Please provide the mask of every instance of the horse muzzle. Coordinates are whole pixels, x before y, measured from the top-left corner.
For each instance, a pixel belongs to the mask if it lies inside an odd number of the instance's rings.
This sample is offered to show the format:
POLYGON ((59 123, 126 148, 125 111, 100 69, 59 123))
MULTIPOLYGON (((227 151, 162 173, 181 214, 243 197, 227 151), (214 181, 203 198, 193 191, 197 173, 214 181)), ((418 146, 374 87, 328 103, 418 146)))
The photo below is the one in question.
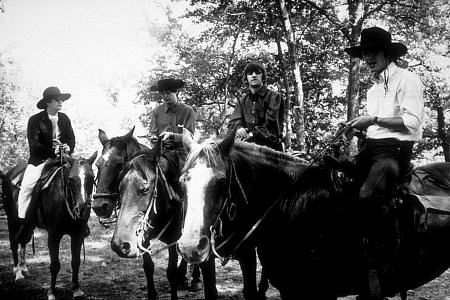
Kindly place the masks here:
POLYGON ((208 259, 211 247, 210 239, 206 235, 202 235, 199 239, 186 239, 180 238, 177 244, 177 251, 182 258, 189 263, 194 264, 198 264, 203 262, 208 259))
POLYGON ((111 217, 112 214, 114 209, 115 204, 114 201, 114 195, 110 194, 94 194, 93 197, 92 208, 96 214, 96 215, 100 217, 107 218, 111 217), (106 195, 110 195, 111 196, 106 196, 106 195))

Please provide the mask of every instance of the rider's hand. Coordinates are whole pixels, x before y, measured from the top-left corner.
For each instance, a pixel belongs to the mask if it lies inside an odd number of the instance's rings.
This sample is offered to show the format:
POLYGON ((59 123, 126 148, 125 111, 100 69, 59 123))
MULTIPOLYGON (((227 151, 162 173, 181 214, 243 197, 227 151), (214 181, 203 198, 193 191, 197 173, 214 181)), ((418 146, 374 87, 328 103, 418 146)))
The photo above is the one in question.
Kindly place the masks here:
POLYGON ((367 129, 370 126, 374 124, 375 124, 375 117, 371 116, 359 116, 355 118, 346 123, 346 125, 350 126, 351 128, 355 128, 362 131, 367 129))
POLYGON ((241 141, 247 139, 249 135, 248 134, 246 129, 244 128, 239 128, 236 132, 236 134, 235 139, 239 141, 241 141))
POLYGON ((165 141, 169 139, 173 136, 173 133, 171 132, 167 132, 167 131, 162 133, 161 132, 160 137, 162 137, 162 141, 165 141))
POLYGON ((62 151, 68 154, 70 151, 70 146, 65 143, 61 145, 61 147, 62 151))

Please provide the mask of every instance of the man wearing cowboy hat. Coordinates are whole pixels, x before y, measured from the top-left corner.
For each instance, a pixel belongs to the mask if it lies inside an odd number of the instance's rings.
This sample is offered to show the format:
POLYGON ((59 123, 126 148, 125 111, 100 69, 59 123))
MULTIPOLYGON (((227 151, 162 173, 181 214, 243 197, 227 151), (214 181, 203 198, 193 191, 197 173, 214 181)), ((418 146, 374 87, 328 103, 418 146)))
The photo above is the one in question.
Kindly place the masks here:
MULTIPOLYGON (((183 133, 183 128, 194 134, 196 118, 194 109, 190 106, 178 101, 178 93, 179 89, 183 88, 185 84, 183 80, 172 78, 158 80, 155 85, 151 86, 150 90, 159 93, 164 102, 152 111, 150 127, 151 140, 154 142, 158 140, 158 136, 162 138, 163 148, 164 153, 172 153, 164 157, 169 161, 170 165, 177 169, 178 176, 173 182, 169 182, 171 187, 173 187, 178 196, 181 196, 181 188, 178 181, 181 170, 184 165, 187 156, 187 152, 183 145, 182 139, 183 133)), ((202 281, 196 278, 191 281, 190 291, 197 291, 202 289, 202 281)), ((188 280, 184 278, 186 286, 188 280)))
POLYGON ((62 103, 72 96, 68 93, 61 93, 59 89, 51 86, 44 90, 42 99, 38 101, 37 108, 43 110, 28 119, 27 136, 30 154, 21 185, 18 197, 18 218, 24 223, 16 238, 19 240, 22 233, 25 233, 31 213, 27 211, 29 205, 31 200, 34 187, 41 175, 43 169, 47 160, 56 157, 60 151, 70 155, 73 151, 75 146, 75 138, 70 119, 66 114, 59 112, 62 108, 62 103))
POLYGON ((366 132, 366 138, 358 155, 356 161, 365 179, 359 192, 359 196, 368 215, 364 217, 369 244, 369 260, 375 260, 373 267, 389 266, 398 251, 398 235, 395 229, 396 218, 382 212, 384 208, 389 207, 394 186, 408 169, 412 155, 413 145, 422 138, 422 125, 424 121, 424 109, 423 86, 419 77, 410 71, 399 68, 396 64, 397 59, 407 53, 407 47, 400 43, 392 42, 390 33, 376 26, 362 30, 360 45, 344 49, 350 56, 359 58, 363 60, 372 74, 373 86, 367 91, 367 114, 355 118, 346 123, 350 128, 366 132))
POLYGON ((247 86, 248 90, 236 104, 234 111, 231 116, 228 126, 228 130, 230 131, 237 127, 236 136, 236 140, 243 140, 261 145, 267 146, 276 150, 282 151, 282 146, 281 141, 283 129, 284 113, 284 103, 280 94, 266 87, 267 73, 265 67, 259 61, 252 61, 245 66, 242 78, 242 82, 247 86))

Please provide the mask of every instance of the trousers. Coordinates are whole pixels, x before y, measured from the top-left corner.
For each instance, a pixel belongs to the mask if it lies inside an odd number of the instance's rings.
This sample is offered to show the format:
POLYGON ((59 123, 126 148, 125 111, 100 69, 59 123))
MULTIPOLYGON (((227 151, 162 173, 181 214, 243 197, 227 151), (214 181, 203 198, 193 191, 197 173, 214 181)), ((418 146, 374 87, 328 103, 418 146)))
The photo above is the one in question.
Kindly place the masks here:
POLYGON ((42 173, 43 169, 45 165, 46 161, 45 161, 35 167, 33 164, 28 164, 25 170, 21 186, 18 197, 18 217, 23 219, 26 217, 26 213, 31 200, 33 190, 42 173))

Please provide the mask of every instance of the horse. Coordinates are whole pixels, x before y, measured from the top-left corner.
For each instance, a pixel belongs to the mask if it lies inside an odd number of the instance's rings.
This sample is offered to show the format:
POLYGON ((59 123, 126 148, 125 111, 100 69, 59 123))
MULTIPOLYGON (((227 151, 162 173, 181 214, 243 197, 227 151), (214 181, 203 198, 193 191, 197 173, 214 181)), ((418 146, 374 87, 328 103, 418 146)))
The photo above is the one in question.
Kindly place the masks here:
MULTIPOLYGON (((147 146, 140 143, 133 137, 134 127, 127 134, 109 139, 107 134, 103 130, 99 129, 98 137, 103 147, 101 155, 96 163, 97 170, 97 180, 96 191, 93 196, 93 209, 102 224, 114 222, 116 218, 111 218, 112 213, 120 207, 119 186, 121 178, 120 174, 128 161, 137 153, 150 150, 147 146)), ((151 258, 148 253, 143 253, 143 268, 147 278, 148 294, 152 293, 151 289, 154 287, 153 278, 153 272, 151 269, 151 258)), ((187 261, 181 261, 178 270, 177 284, 179 288, 185 288, 189 285, 186 277, 187 269, 187 261)), ((194 266, 192 275, 193 279, 190 286, 190 290, 195 291, 201 289, 200 272, 198 266, 194 266)))
MULTIPOLYGON (((121 208, 113 236, 111 240, 111 249, 121 257, 132 258, 138 256, 141 251, 147 254, 144 258, 144 264, 147 264, 146 273, 148 281, 148 299, 157 299, 157 293, 153 281, 154 265, 151 256, 167 248, 169 253, 167 275, 170 285, 171 299, 177 299, 177 265, 178 257, 175 247, 175 242, 181 234, 183 212, 181 200, 172 187, 178 181, 179 171, 170 164, 172 160, 170 156, 174 157, 173 152, 167 152, 162 155, 159 154, 160 147, 156 147, 151 151, 139 153, 127 163, 119 189, 121 197, 121 208), (159 240, 168 245, 158 250, 151 250, 154 240, 159 240)), ((200 265, 203 274, 205 299, 217 299, 217 292, 215 284, 215 263, 213 258, 200 265)))
MULTIPOLYGON (((190 141, 185 145, 191 149, 180 179, 186 193, 187 209, 183 233, 177 243, 177 250, 182 257, 191 263, 201 263, 213 252, 223 259, 229 256, 245 242, 255 244, 262 265, 272 285, 278 289, 283 299, 334 299, 349 295, 360 295, 364 298, 368 293, 368 271, 362 229, 357 217, 364 218, 359 209, 357 199, 353 200, 336 185, 334 171, 322 165, 306 164, 301 160, 290 155, 274 151, 266 147, 234 141, 234 134, 230 134, 221 141, 208 141, 198 145, 190 141), (222 232, 228 232, 224 244, 216 246, 216 238, 222 232), (230 226, 221 220, 231 214, 233 221, 230 226)), ((403 219, 402 238, 398 260, 386 268, 377 271, 383 297, 391 297, 398 293, 405 299, 407 290, 416 288, 439 276, 450 266, 449 228, 432 232, 419 232, 409 229, 408 217, 403 219)), ((450 183, 450 163, 438 163, 416 168, 425 171, 432 168, 450 183)), ((406 212, 411 206, 406 199, 403 203, 406 212)), ((419 188, 418 193, 425 193, 425 188, 419 188)), ((447 189, 447 198, 442 201, 450 202, 447 189)))
MULTIPOLYGON (((37 198, 30 205, 29 210, 36 212, 36 216, 32 215, 33 229, 35 225, 48 231, 48 245, 50 257, 50 263, 51 281, 47 296, 49 300, 55 299, 55 284, 60 269, 59 252, 60 239, 67 233, 71 239, 71 251, 72 281, 71 286, 74 297, 80 297, 84 295, 79 286, 78 278, 81 246, 84 240, 84 230, 89 218, 92 192, 94 181, 92 165, 97 155, 96 151, 89 159, 65 157, 63 165, 58 168, 48 181, 39 180, 33 192, 37 198)), ((16 234, 20 227, 17 211, 17 200, 19 189, 14 180, 18 174, 25 169, 26 165, 21 164, 14 167, 4 176, 2 185, 5 209, 8 221, 8 225, 10 245, 13 257, 15 277, 16 282, 29 275, 25 260, 25 252, 26 244, 31 240, 31 232, 25 235, 21 241, 16 241, 16 234), (19 258, 18 249, 19 243, 21 247, 19 258)), ((48 162, 44 170, 45 174, 49 164, 56 165, 56 160, 48 162)), ((60 165, 60 159, 57 164, 60 165)))

